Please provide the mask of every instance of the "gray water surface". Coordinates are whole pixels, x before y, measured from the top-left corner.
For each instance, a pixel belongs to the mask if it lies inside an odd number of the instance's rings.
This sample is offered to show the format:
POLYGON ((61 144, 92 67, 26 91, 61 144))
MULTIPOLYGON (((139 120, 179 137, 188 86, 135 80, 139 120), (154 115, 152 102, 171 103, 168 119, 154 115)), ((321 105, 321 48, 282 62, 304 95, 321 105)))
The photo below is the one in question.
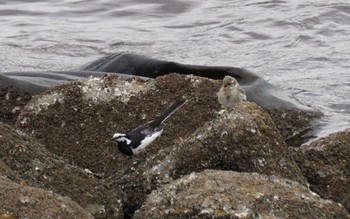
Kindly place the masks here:
POLYGON ((0 72, 8 71, 69 70, 108 54, 122 51, 133 52, 155 58, 199 65, 220 65, 242 67, 259 74, 269 81, 296 97, 304 103, 322 111, 325 115, 315 132, 318 138, 350 127, 350 4, 344 0, 327 1, 323 0, 304 1, 296 0, 276 1, 240 0, 115 0, 0 0, 0 72))

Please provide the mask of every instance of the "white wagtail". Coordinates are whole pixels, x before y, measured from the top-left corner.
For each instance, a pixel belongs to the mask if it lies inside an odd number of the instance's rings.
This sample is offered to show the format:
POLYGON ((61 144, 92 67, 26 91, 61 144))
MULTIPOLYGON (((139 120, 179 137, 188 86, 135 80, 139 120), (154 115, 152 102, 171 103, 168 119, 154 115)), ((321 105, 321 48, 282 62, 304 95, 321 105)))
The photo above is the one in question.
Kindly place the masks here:
POLYGON ((236 79, 230 76, 225 76, 222 82, 222 85, 219 90, 217 94, 219 103, 225 108, 229 108, 233 106, 236 103, 242 101, 246 101, 247 99, 246 94, 243 88, 241 88, 236 79))
POLYGON ((134 155, 138 154, 142 151, 151 143, 158 137, 162 134, 163 130, 161 126, 163 122, 185 104, 186 100, 178 100, 174 103, 160 115, 157 119, 150 121, 145 124, 138 127, 126 133, 114 133, 113 137, 117 142, 119 151, 126 155, 134 155))

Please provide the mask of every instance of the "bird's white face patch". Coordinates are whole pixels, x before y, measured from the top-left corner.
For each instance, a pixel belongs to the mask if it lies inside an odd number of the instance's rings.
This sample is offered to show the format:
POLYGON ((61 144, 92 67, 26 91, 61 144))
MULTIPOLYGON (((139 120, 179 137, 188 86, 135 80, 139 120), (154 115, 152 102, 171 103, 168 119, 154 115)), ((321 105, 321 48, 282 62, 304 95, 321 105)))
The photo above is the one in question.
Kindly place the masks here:
POLYGON ((158 137, 162 134, 163 130, 162 128, 160 131, 156 132, 149 136, 148 136, 143 140, 141 142, 140 147, 139 145, 136 149, 132 148, 133 154, 138 154, 145 149, 145 147, 149 145, 151 143, 158 137))
POLYGON ((122 133, 116 133, 113 135, 113 139, 116 139, 116 141, 121 142, 125 141, 128 145, 129 144, 131 143, 131 140, 126 137, 126 134, 122 133))
POLYGON ((124 133, 115 133, 113 136, 113 138, 125 137, 127 135, 124 133))

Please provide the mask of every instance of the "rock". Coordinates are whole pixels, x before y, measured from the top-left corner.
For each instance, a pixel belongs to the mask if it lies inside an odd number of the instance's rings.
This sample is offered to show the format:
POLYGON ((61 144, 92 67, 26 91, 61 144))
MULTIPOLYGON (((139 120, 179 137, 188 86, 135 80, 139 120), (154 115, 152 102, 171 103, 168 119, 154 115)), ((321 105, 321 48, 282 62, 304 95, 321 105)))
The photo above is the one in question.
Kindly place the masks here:
POLYGON ((248 218, 313 218, 317 219, 322 218, 350 218, 343 206, 329 200, 323 200, 317 195, 298 183, 293 181, 277 177, 262 175, 255 173, 239 173, 230 171, 207 170, 200 173, 192 173, 159 188, 148 195, 147 200, 135 214, 134 219, 143 218, 248 218))
MULTIPOLYGON (((221 82, 199 77, 170 74, 153 80, 129 79, 125 80, 111 75, 101 78, 90 78, 86 80, 77 81, 55 87, 43 94, 36 96, 22 111, 16 123, 16 127, 38 139, 48 149, 57 155, 65 157, 79 166, 89 169, 94 172, 99 172, 106 175, 114 174, 116 170, 115 166, 124 166, 130 164, 130 160, 126 159, 119 154, 114 143, 110 141, 112 134, 117 131, 127 131, 145 122, 153 119, 179 97, 189 98, 188 104, 164 124, 166 132, 159 141, 147 150, 151 154, 173 143, 174 137, 185 137, 215 117, 220 107, 215 96, 221 82)), ((279 120, 285 120, 285 118, 274 116, 276 124, 279 120)))
POLYGON ((287 110, 289 109, 283 110, 279 109, 279 110, 272 109, 270 110, 266 110, 269 114, 274 122, 277 128, 280 132, 285 142, 290 146, 294 147, 298 147, 307 142, 310 138, 310 134, 314 127, 314 121, 322 116, 321 112, 315 111, 304 111, 296 109, 292 110, 287 110))
POLYGON ((299 166, 309 183, 312 190, 324 198, 333 200, 344 205, 350 213, 350 136, 350 128, 346 131, 332 134, 327 137, 317 140, 308 146, 302 147, 296 150, 294 157, 299 166))
MULTIPOLYGON (((100 211, 89 211, 97 218, 104 218, 110 215, 117 215, 121 213, 121 207, 118 201, 119 193, 105 186, 88 170, 84 170, 76 166, 69 165, 63 160, 48 151, 39 143, 34 139, 19 131, 15 130, 10 126, 0 122, 0 174, 6 176, 15 182, 44 189, 51 190, 59 195, 68 196, 75 201, 86 210, 91 210, 93 205, 100 206, 100 211)), ((1 198, 0 200, 7 200, 1 198)))
POLYGON ((52 192, 15 183, 5 177, 0 176, 0 207, 1 205, 0 214, 0 218, 57 218, 86 219, 93 218, 91 214, 87 212, 69 198, 60 196, 52 192))
POLYGON ((155 153, 160 149, 172 145, 175 139, 179 137, 183 138, 193 132, 207 121, 215 117, 215 113, 219 108, 214 91, 218 88, 219 82, 203 78, 183 76, 175 74, 151 80, 145 81, 139 79, 132 79, 124 80, 111 75, 101 78, 91 78, 86 80, 74 82, 56 87, 41 95, 34 97, 21 113, 16 123, 16 127, 36 138, 49 150, 58 155, 66 158, 72 163, 108 177, 118 172, 122 173, 124 167, 133 163, 128 157, 121 154, 116 147, 116 143, 111 141, 114 132, 128 131, 137 126, 153 119, 177 99, 183 97, 189 99, 188 103, 167 121, 164 125, 164 134, 152 146, 147 148, 148 155, 155 153))
POLYGON ((31 93, 21 91, 17 89, 10 87, 5 87, 0 89, 0 122, 3 122, 12 125, 14 125, 16 120, 22 109, 29 101, 31 99, 32 95, 31 93))
POLYGON ((205 169, 232 170, 242 172, 256 172, 268 175, 274 175, 294 180, 306 185, 306 182, 301 172, 296 164, 289 155, 283 142, 282 138, 268 114, 255 104, 247 102, 243 102, 238 104, 229 111, 225 111, 216 115, 216 118, 209 121, 192 133, 186 138, 182 139, 178 139, 174 145, 161 150, 156 154, 138 162, 129 168, 120 179, 118 183, 115 187, 121 187, 123 193, 125 208, 130 210, 129 215, 142 204, 147 194, 160 186, 170 182, 192 172, 198 172, 205 169))

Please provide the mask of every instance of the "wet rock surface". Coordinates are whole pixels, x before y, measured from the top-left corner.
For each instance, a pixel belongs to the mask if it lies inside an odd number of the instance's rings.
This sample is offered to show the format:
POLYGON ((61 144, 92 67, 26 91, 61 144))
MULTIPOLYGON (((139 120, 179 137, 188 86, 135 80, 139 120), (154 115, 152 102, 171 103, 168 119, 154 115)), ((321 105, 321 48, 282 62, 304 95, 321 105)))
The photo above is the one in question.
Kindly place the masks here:
POLYGON ((1 205, 0 210, 0 218, 52 218, 83 219, 93 219, 92 215, 87 212, 68 197, 62 197, 50 191, 18 184, 0 175, 0 183, 1 187, 0 194, 1 205))
POLYGON ((333 201, 320 199, 320 197, 303 186, 293 181, 272 176, 261 175, 255 173, 251 174, 228 171, 207 170, 199 173, 192 173, 155 190, 148 196, 146 201, 141 208, 135 214, 134 218, 243 218, 336 218, 348 218, 349 215, 343 207, 333 201))
MULTIPOLYGON (((200 172, 206 169, 229 170, 250 174, 254 172, 286 178, 306 186, 306 181, 297 165, 288 152, 285 141, 292 137, 298 138, 299 131, 309 128, 312 120, 317 116, 308 111, 278 111, 266 110, 251 102, 239 103, 230 110, 222 111, 216 98, 216 93, 220 85, 220 81, 189 75, 171 74, 148 80, 137 78, 123 79, 113 75, 76 81, 54 87, 39 95, 33 97, 25 106, 21 105, 20 114, 16 119, 14 128, 0 123, 0 173, 17 183, 23 183, 30 186, 50 190, 62 196, 68 196, 96 218, 130 218, 142 205, 151 192, 194 171, 200 172), (130 158, 120 153, 111 138, 115 132, 125 132, 156 118, 166 108, 179 98, 188 99, 187 103, 163 124, 164 131, 161 137, 147 148, 147 154, 130 158)), ((12 124, 15 117, 4 122, 12 124)))
POLYGON ((300 167, 300 168, 310 184, 310 188, 324 198, 331 199, 343 204, 350 213, 350 137, 350 130, 347 131, 336 133, 312 143, 311 145, 300 148, 295 152, 295 159, 300 167))

